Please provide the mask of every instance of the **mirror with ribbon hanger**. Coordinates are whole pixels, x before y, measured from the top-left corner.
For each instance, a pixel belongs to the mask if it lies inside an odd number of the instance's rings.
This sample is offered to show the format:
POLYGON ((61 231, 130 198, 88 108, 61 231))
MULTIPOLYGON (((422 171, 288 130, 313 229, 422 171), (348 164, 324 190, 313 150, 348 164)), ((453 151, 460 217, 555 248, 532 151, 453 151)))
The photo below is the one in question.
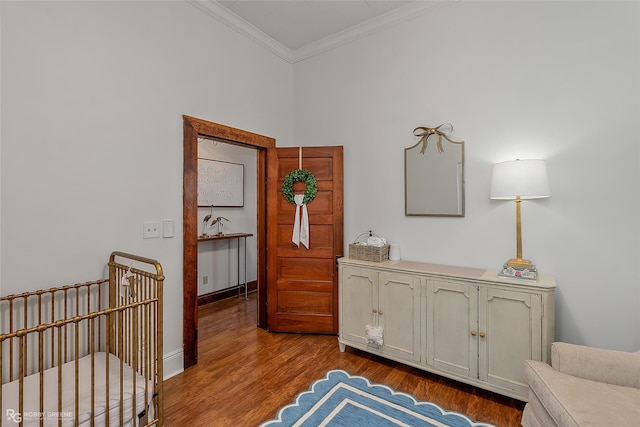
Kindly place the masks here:
POLYGON ((416 144, 405 149, 405 216, 439 216, 464 217, 464 142, 454 140, 449 136, 453 129, 452 125, 447 122, 434 128, 420 127, 415 128, 413 132, 415 136, 420 138, 416 144))

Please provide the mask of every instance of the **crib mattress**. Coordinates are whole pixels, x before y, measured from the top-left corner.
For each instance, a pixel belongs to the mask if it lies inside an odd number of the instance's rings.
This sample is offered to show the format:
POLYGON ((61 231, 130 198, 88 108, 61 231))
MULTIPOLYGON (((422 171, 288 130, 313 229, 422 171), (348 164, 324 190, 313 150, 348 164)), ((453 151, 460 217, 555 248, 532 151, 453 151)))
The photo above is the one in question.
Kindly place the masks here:
MULTIPOLYGON (((79 413, 75 413, 75 361, 65 363, 62 368, 63 384, 63 402, 61 414, 58 410, 58 367, 44 371, 44 410, 39 410, 39 388, 40 378, 38 373, 25 377, 24 382, 24 406, 23 413, 19 414, 18 397, 20 383, 16 380, 2 385, 2 415, 7 422, 12 415, 12 420, 17 421, 21 418, 25 426, 38 426, 42 417, 45 426, 57 426, 59 418, 63 420, 63 426, 73 426, 77 415, 79 426, 91 426, 91 355, 80 358, 78 363, 79 375, 79 413)), ((101 352, 95 353, 94 370, 95 380, 94 405, 95 409, 94 420, 95 426, 106 426, 106 382, 105 378, 106 364, 106 355, 108 354, 109 372, 109 426, 120 426, 120 359, 110 353, 101 352)), ((145 378, 138 374, 128 364, 123 364, 123 422, 126 423, 132 420, 133 393, 135 377, 136 414, 141 414, 150 402, 153 394, 153 384, 149 382, 147 390, 147 401, 145 401, 145 378)))

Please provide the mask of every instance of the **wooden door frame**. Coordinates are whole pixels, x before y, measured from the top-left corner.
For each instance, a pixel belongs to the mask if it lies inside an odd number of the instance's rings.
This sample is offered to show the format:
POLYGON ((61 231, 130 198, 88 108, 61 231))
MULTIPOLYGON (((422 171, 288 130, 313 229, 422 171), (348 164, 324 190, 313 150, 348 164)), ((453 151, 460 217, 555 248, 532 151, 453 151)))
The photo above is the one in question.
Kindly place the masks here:
POLYGON ((267 170, 266 166, 267 150, 275 147, 275 139, 223 125, 183 115, 183 294, 183 360, 185 369, 197 363, 197 322, 198 318, 197 295, 197 257, 198 253, 197 178, 198 136, 205 136, 233 144, 257 149, 257 278, 258 300, 258 326, 267 327, 266 294, 266 196, 267 170))

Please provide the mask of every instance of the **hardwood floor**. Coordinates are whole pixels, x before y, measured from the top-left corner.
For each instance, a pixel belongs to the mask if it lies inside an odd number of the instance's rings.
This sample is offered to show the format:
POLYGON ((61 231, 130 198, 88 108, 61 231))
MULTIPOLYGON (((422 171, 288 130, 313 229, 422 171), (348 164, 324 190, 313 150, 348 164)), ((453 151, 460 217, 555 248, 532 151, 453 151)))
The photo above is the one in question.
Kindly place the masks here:
POLYGON ((249 302, 235 298, 199 307, 199 351, 198 364, 164 382, 165 426, 218 426, 251 427, 274 417, 279 408, 292 402, 297 394, 307 390, 313 381, 322 378, 329 369, 342 369, 353 375, 361 375, 373 382, 385 384, 397 390, 408 393, 420 400, 432 401, 446 409, 463 413, 475 420, 492 423, 500 427, 519 426, 524 404, 518 401, 349 348, 343 354, 339 350, 336 336, 269 333, 256 327, 257 319, 255 295, 249 302))

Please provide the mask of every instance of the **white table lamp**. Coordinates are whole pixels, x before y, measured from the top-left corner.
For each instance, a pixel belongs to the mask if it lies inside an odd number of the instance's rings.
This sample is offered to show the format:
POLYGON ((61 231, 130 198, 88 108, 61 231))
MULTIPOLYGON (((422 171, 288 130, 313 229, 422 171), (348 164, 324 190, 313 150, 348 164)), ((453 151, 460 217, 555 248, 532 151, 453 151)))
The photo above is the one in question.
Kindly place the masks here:
POLYGON ((521 200, 543 198, 550 197, 550 193, 545 160, 518 160, 497 163, 493 167, 491 185, 490 198, 498 200, 515 200, 516 206, 516 224, 517 240, 516 257, 506 262, 500 275, 511 277, 516 277, 537 280, 537 270, 530 260, 523 259, 522 254, 521 209, 521 200))

